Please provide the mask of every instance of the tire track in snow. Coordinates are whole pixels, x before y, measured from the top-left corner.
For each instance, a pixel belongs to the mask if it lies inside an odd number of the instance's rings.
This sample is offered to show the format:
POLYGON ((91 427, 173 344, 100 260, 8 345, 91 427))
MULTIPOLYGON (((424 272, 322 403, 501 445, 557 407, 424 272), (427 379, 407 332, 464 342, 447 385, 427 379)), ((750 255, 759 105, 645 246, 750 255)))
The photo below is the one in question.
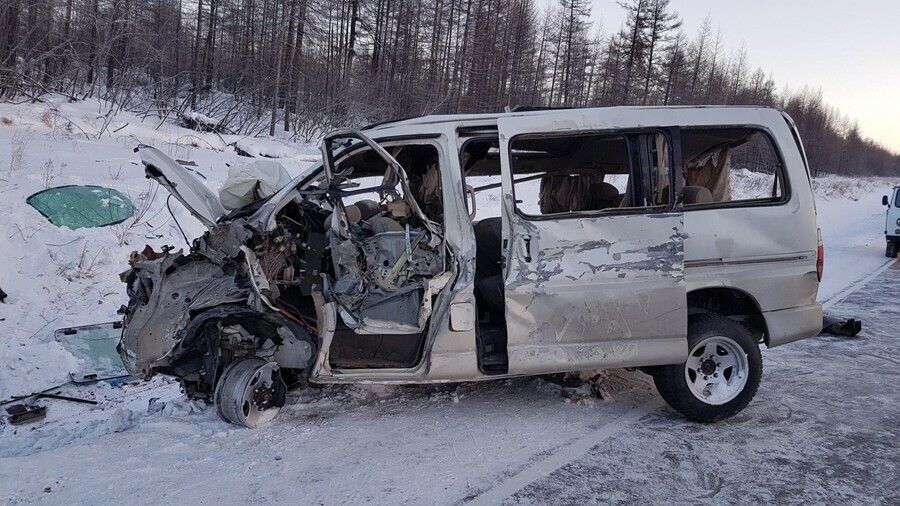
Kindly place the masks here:
POLYGON ((898 259, 890 259, 868 275, 863 277, 845 288, 827 300, 822 303, 823 311, 826 311, 850 295, 862 288, 877 277, 886 270, 897 263, 898 259))
POLYGON ((535 463, 472 499, 466 504, 480 506, 496 505, 536 481, 549 475, 558 469, 577 459, 602 442, 661 407, 663 403, 660 398, 655 398, 634 408, 615 420, 584 436, 558 449, 547 457, 535 463))

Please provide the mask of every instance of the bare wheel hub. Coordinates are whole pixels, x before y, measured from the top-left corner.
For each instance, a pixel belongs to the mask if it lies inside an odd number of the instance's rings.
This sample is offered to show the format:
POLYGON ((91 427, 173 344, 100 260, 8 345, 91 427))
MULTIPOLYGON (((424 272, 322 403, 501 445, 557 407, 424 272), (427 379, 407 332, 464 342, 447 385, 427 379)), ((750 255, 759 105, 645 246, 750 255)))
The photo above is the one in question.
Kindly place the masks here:
POLYGON ((705 375, 711 375, 716 372, 718 367, 716 363, 713 359, 706 359, 702 361, 699 372, 705 375))
POLYGON ((274 386, 269 388, 259 387, 254 388, 252 397, 253 399, 253 404, 260 409, 267 409, 273 406, 276 395, 276 389, 274 386))
POLYGON ((223 372, 216 386, 215 399, 217 410, 221 418, 228 422, 253 428, 274 418, 285 403, 286 387, 281 377, 278 365, 274 362, 268 362, 256 357, 237 360, 229 365, 223 372))

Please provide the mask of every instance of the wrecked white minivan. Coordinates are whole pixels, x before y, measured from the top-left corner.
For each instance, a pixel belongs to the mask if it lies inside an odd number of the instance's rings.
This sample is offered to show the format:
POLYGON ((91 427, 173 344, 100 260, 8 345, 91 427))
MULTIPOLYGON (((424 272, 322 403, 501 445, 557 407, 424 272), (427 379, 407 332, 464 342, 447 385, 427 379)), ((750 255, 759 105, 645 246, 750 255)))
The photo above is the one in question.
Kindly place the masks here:
POLYGON ((135 252, 123 277, 130 297, 120 351, 129 372, 146 377, 159 373, 179 378, 187 395, 214 400, 223 419, 250 427, 273 417, 285 401, 286 389, 304 383, 415 383, 468 381, 611 368, 636 368, 653 375, 660 394, 675 409, 694 420, 717 421, 739 413, 755 395, 763 369, 759 345, 774 347, 819 333, 823 313, 815 298, 822 273, 822 251, 805 154, 791 119, 777 110, 752 108, 634 108, 630 107, 422 117, 329 134, 322 143, 323 161, 269 197, 231 213, 183 167, 151 147, 138 148, 148 176, 164 185, 210 229, 188 251, 135 252))

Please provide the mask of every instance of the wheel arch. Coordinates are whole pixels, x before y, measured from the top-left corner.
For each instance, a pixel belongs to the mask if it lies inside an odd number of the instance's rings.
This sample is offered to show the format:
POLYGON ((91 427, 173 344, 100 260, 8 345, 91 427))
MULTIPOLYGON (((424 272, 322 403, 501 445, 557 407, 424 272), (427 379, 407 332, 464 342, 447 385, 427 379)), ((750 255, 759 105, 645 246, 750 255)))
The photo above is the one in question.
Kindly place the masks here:
POLYGON ((727 286, 697 288, 687 293, 688 316, 707 313, 715 314, 726 317, 744 325, 759 341, 764 342, 768 347, 769 333, 765 318, 758 302, 751 294, 738 288, 727 286))

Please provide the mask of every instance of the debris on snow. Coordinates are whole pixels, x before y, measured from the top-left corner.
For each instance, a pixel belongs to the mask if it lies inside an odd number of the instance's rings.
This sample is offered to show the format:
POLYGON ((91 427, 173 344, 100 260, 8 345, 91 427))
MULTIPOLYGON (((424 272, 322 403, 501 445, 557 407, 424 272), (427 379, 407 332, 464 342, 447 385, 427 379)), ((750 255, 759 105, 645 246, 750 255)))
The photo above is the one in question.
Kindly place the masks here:
POLYGON ((185 127, 194 130, 204 132, 225 133, 224 122, 210 117, 196 111, 188 110, 182 114, 182 121, 185 127))
POLYGON ((823 320, 823 327, 822 332, 833 335, 848 337, 855 337, 862 331, 862 324, 860 320, 852 318, 848 319, 840 319, 828 315, 824 315, 823 320))

